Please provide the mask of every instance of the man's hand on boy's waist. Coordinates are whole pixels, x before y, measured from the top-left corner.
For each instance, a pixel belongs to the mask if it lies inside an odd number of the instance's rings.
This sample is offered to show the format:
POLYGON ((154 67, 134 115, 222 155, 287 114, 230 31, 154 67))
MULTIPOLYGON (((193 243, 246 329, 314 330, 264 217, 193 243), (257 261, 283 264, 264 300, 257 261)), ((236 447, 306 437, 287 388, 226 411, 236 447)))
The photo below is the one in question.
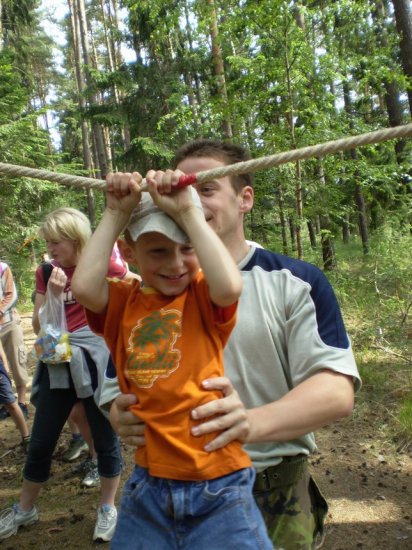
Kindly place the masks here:
POLYGON ((110 408, 109 418, 112 426, 124 444, 135 447, 140 447, 145 445, 144 431, 145 425, 136 415, 129 410, 129 406, 136 404, 137 400, 136 396, 132 394, 120 394, 113 402, 110 408))
POLYGON ((200 436, 217 431, 221 433, 204 447, 207 452, 216 450, 225 446, 233 440, 238 440, 246 442, 250 432, 250 425, 248 413, 237 392, 228 378, 224 377, 217 377, 205 380, 202 385, 204 389, 213 390, 220 390, 224 397, 209 402, 196 408, 192 412, 192 418, 195 420, 202 420, 212 417, 211 420, 207 420, 192 428, 192 434, 195 436, 200 436))

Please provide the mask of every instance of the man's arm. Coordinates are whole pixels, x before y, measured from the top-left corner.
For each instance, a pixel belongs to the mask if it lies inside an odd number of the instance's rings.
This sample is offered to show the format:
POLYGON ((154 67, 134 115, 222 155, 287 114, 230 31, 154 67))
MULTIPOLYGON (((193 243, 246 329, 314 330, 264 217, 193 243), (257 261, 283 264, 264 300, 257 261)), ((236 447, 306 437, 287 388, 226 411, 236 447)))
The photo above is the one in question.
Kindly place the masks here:
POLYGON ((354 385, 351 377, 329 370, 324 370, 315 374, 294 388, 279 400, 256 408, 246 410, 241 402, 239 397, 228 379, 208 379, 203 385, 212 390, 221 389, 226 397, 198 407, 192 411, 192 418, 203 421, 192 429, 193 435, 199 436, 216 431, 221 432, 206 448, 209 452, 224 446, 236 438, 248 443, 289 441, 320 428, 340 418, 351 415, 354 404, 354 385), (204 420, 211 417, 211 420, 204 420))
MULTIPOLYGON (((340 418, 351 414, 354 403, 354 387, 351 377, 328 370, 324 370, 315 374, 310 378, 300 384, 279 400, 247 411, 228 378, 224 377, 205 380, 203 384, 205 389, 222 391, 224 397, 218 400, 211 401, 193 410, 192 419, 203 421, 192 429, 193 436, 201 436, 209 433, 220 432, 205 448, 209 452, 223 447, 235 439, 250 443, 265 441, 272 442, 289 441, 320 428, 340 418)), ((138 446, 144 445, 143 432, 144 425, 127 409, 130 404, 134 403, 132 395, 123 395, 116 398, 112 405, 110 414, 113 427, 127 445, 138 446)))

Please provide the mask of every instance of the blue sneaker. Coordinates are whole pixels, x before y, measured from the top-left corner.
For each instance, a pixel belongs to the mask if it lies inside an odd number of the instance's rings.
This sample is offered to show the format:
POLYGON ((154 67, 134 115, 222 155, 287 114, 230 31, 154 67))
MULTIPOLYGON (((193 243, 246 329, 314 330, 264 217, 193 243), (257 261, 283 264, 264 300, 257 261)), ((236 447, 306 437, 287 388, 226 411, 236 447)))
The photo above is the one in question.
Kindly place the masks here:
POLYGON ((19 527, 31 525, 38 521, 38 513, 35 506, 30 510, 25 512, 20 510, 18 504, 15 504, 10 508, 3 510, 0 515, 0 539, 5 539, 17 533, 19 527))

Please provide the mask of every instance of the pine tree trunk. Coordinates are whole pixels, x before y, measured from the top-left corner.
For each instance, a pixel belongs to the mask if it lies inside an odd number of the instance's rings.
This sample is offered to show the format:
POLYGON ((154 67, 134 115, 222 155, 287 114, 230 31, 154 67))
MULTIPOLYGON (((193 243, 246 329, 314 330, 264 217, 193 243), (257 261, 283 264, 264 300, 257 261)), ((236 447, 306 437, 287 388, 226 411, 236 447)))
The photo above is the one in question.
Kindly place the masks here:
MULTIPOLYGON (((365 203, 362 190, 360 184, 356 182, 355 189, 355 198, 358 211, 358 219, 359 229, 361 237, 363 249, 364 254, 368 254, 369 250, 369 235, 367 221, 365 203)), ((353 159, 356 160, 356 155, 353 159)))
POLYGON ((283 254, 287 255, 288 253, 287 231, 286 224, 286 220, 285 218, 284 207, 283 190, 281 185, 279 185, 278 190, 278 196, 279 212, 281 229, 282 245, 283 254))
MULTIPOLYGON (((358 222, 364 255, 369 252, 369 236, 365 203, 361 186, 358 181, 359 175, 358 171, 354 170, 355 186, 355 201, 358 213, 358 222)), ((343 85, 344 107, 349 119, 349 127, 353 130, 352 110, 350 96, 350 92, 348 80, 344 80, 343 85)), ((356 163, 358 156, 356 150, 352 150, 349 153, 351 159, 356 163)))
POLYGON ((402 65, 405 76, 409 79, 409 83, 407 87, 407 92, 410 112, 412 116, 412 15, 411 0, 392 0, 395 14, 396 25, 400 38, 400 44, 402 65))
POLYGON ((296 228, 294 220, 293 221, 292 217, 289 217, 288 221, 289 223, 289 227, 291 242, 291 247, 293 252, 296 251, 297 247, 296 246, 296 228))
POLYGON ((313 222, 310 220, 308 220, 307 222, 307 226, 310 242, 312 250, 317 248, 317 244, 316 237, 315 228, 313 222))
MULTIPOLYGON (((302 241, 301 228, 303 213, 303 197, 301 171, 301 165, 300 161, 296 161, 295 166, 296 171, 295 196, 295 207, 297 216, 297 220, 294 233, 296 240, 292 240, 296 243, 297 255, 299 259, 303 259, 303 246, 302 241)), ((295 134, 294 111, 294 106, 292 89, 291 66, 289 59, 288 45, 286 42, 285 47, 285 63, 288 97, 288 104, 287 117, 291 140, 291 149, 295 149, 297 145, 295 134)))
MULTIPOLYGON (((390 126, 394 127, 403 124, 403 111, 400 99, 400 95, 399 86, 397 80, 393 79, 383 78, 383 85, 385 90, 384 99, 385 104, 390 126)), ((380 1, 376 1, 372 10, 372 15, 375 22, 376 34, 376 38, 379 45, 387 49, 388 44, 386 25, 387 15, 384 2, 380 1)), ((398 164, 402 163, 403 156, 402 154, 406 144, 405 140, 394 140, 394 148, 398 164)))
MULTIPOLYGON (((319 216, 322 250, 323 263, 324 270, 330 270, 336 267, 337 263, 335 252, 333 239, 331 235, 331 224, 329 215, 327 212, 319 216)), ((318 180, 321 186, 326 190, 326 180, 324 172, 322 160, 319 158, 316 169, 318 180)))
POLYGON ((342 239, 345 244, 348 244, 350 241, 350 233, 349 216, 350 215, 346 214, 342 221, 342 239))
MULTIPOLYGON (((70 13, 70 18, 73 41, 73 45, 75 57, 75 71, 78 94, 78 98, 79 110, 84 113, 86 105, 84 97, 85 82, 82 68, 79 23, 75 0, 68 0, 68 5, 70 13)), ((81 120, 82 146, 83 164, 88 173, 89 177, 93 177, 92 160, 90 153, 89 132, 88 126, 86 121, 83 117, 81 120)), ((95 203, 92 189, 87 188, 86 193, 88 208, 88 214, 93 227, 95 224, 95 203)))
POLYGON ((219 40, 217 16, 214 0, 207 0, 210 9, 209 12, 210 16, 209 25, 212 47, 212 56, 214 71, 216 77, 218 94, 220 98, 224 114, 222 122, 222 132, 226 138, 231 139, 233 136, 229 112, 228 101, 223 60, 219 40))

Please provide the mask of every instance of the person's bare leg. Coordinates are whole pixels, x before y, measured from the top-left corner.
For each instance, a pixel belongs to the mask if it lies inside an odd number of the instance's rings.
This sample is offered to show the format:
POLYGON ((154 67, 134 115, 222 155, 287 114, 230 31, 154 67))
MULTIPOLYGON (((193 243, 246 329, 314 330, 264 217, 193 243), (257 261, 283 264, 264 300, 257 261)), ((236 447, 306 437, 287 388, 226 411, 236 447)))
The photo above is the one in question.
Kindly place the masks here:
POLYGON ((120 475, 110 478, 100 476, 101 488, 101 505, 107 504, 113 506, 114 506, 116 493, 119 485, 120 479, 120 475))
POLYGON ((26 386, 24 385, 18 385, 20 386, 16 386, 16 391, 19 404, 20 403, 26 404, 26 386))
POLYGON ((72 409, 68 419, 68 423, 72 433, 80 433, 87 444, 89 448, 89 452, 91 457, 96 458, 96 453, 94 449, 93 439, 88 421, 82 401, 77 401, 74 405, 72 409))
POLYGON ((21 511, 30 511, 33 507, 38 496, 42 488, 43 483, 34 482, 23 479, 22 490, 20 497, 19 503, 19 507, 21 511))
POLYGON ((25 419, 23 413, 17 403, 18 402, 13 403, 4 405, 6 409, 9 413, 17 428, 20 432, 22 438, 28 437, 29 433, 28 427, 25 419))

